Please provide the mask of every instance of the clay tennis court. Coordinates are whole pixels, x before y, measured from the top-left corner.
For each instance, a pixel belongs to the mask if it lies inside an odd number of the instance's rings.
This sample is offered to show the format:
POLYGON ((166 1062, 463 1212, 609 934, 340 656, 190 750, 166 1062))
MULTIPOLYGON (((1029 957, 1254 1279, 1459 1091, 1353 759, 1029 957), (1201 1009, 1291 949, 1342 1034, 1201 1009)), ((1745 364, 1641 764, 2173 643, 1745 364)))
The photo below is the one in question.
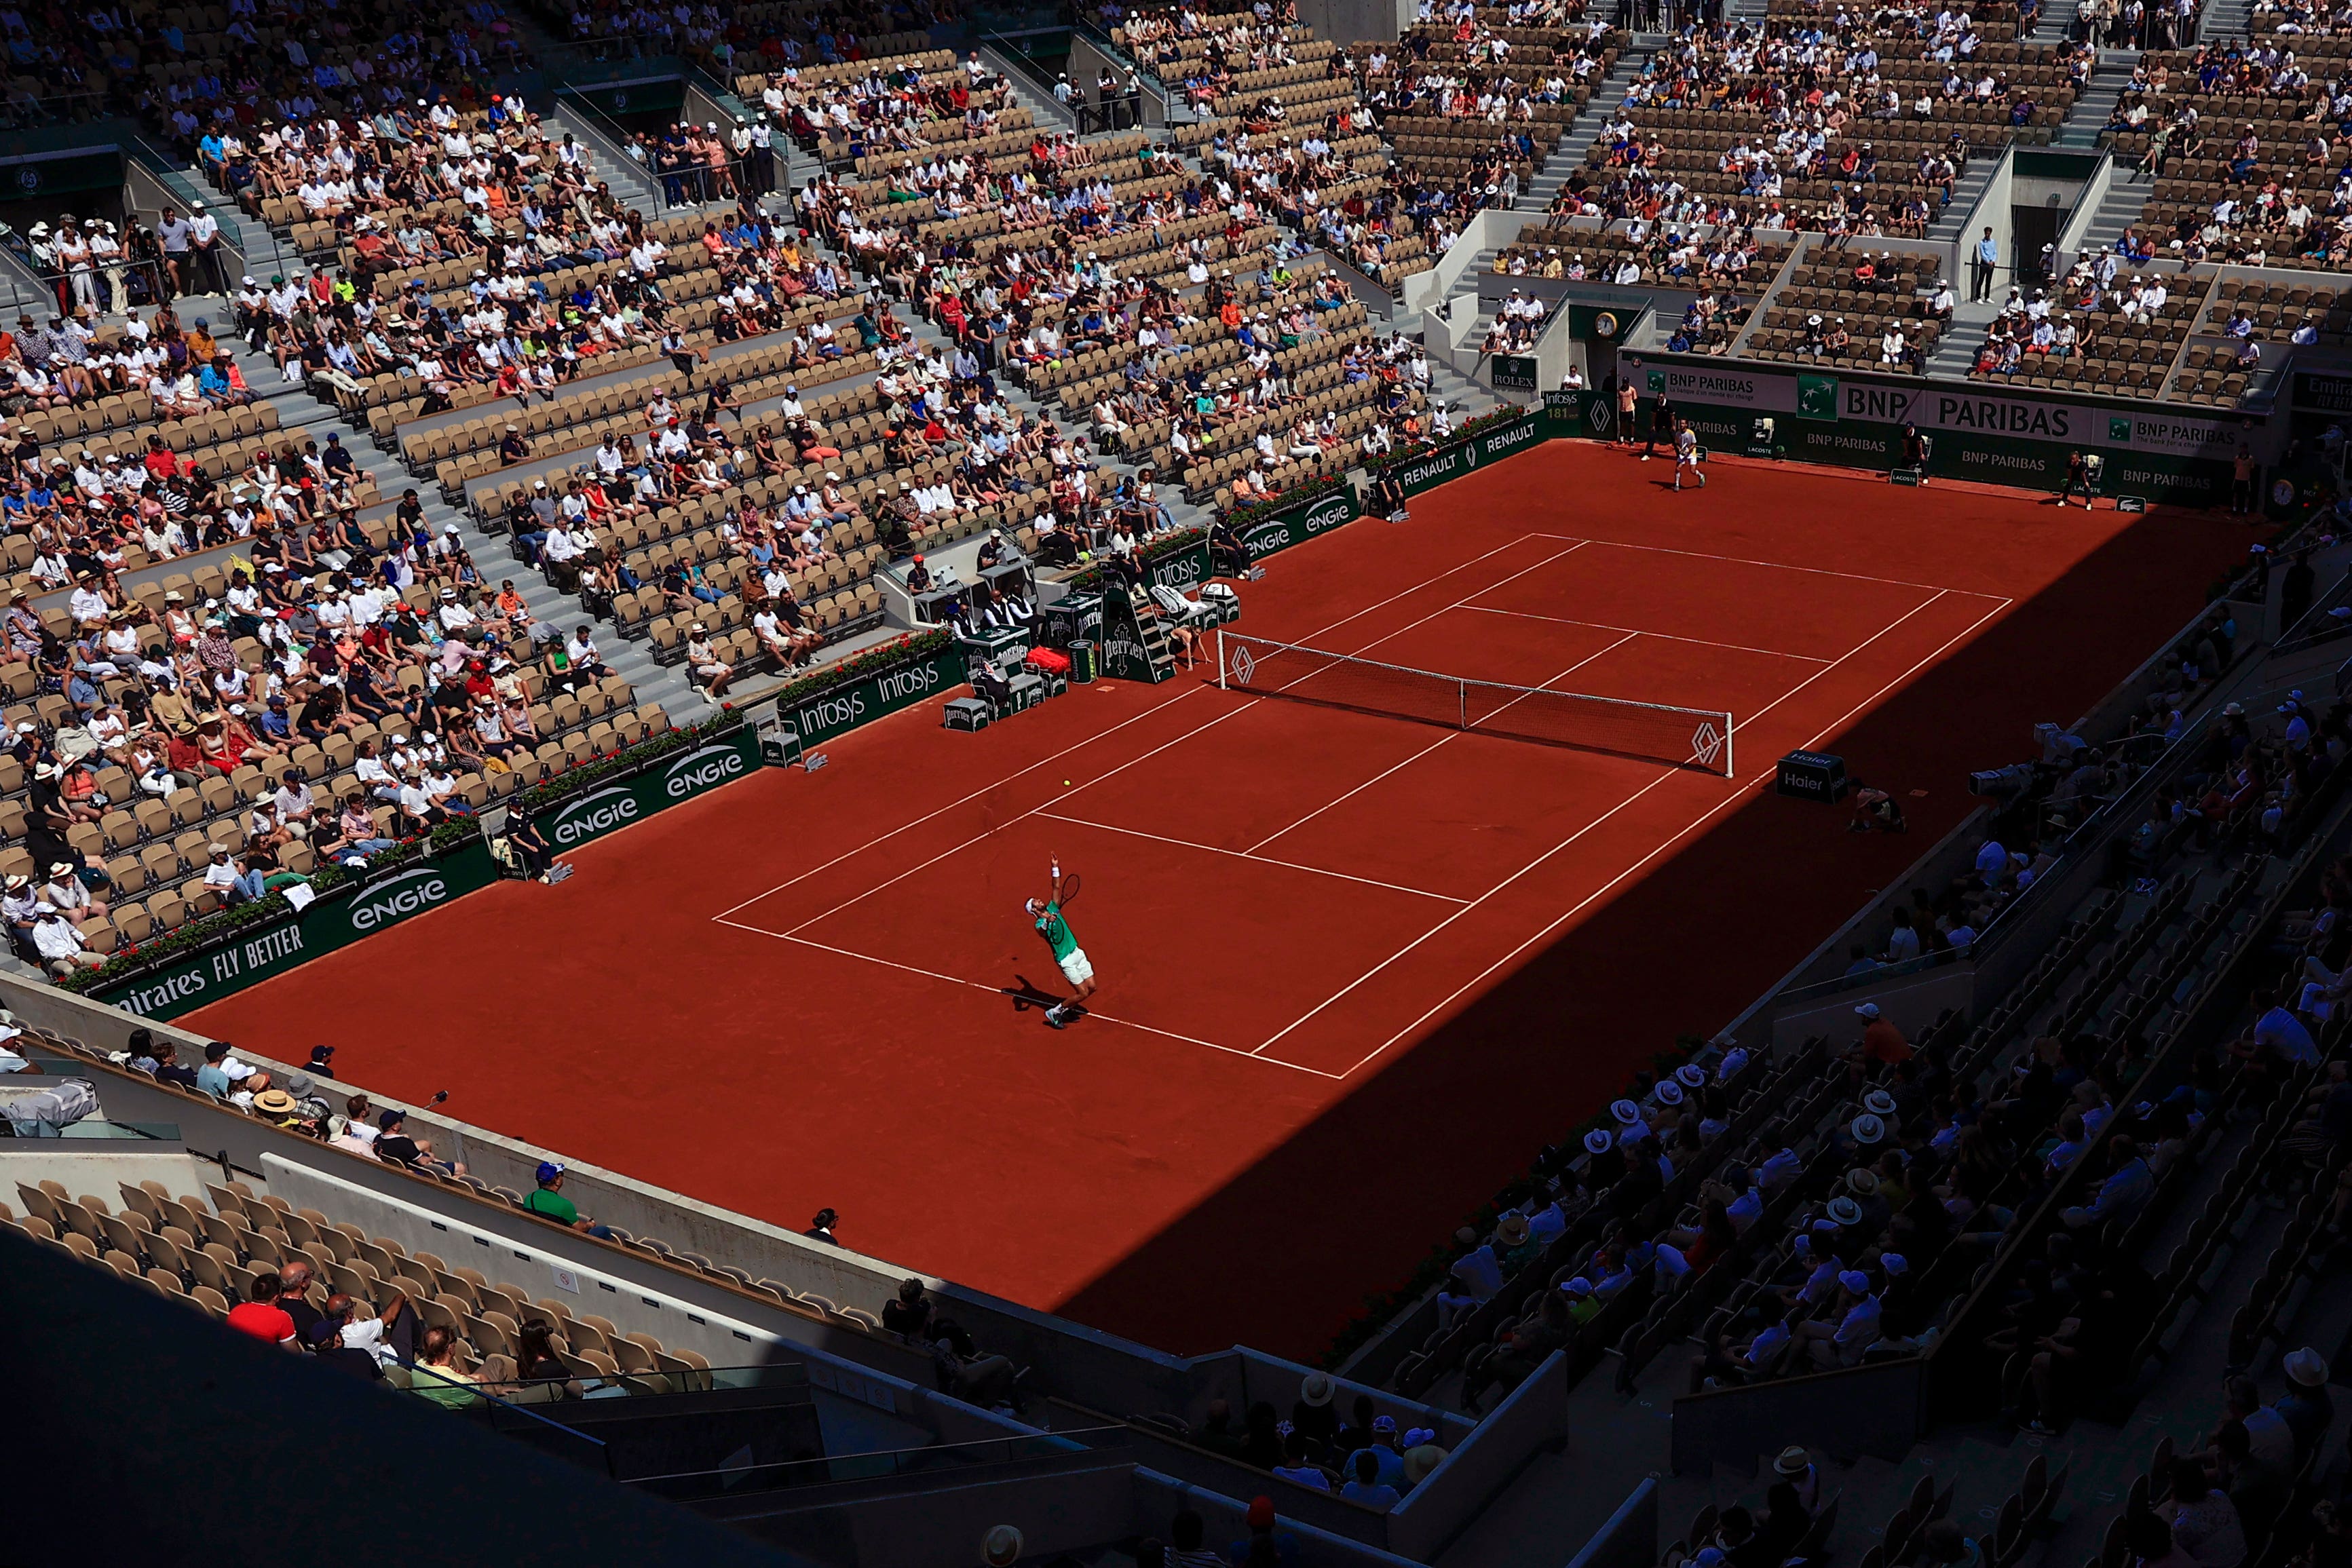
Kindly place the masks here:
POLYGON ((1180 1351, 1248 1343, 1311 1355, 1351 1312, 1678 1034, 1718 1029, 1969 809, 1964 773, 2024 755, 2033 721, 2078 716, 2191 613, 2250 536, 2220 516, 2060 511, 2012 492, 1896 489, 1812 470, 1721 463, 1706 493, 1666 493, 1669 468, 1590 445, 1554 444, 1417 498, 1410 522, 1362 521, 1272 559, 1233 631, 1463 677, 1731 713, 1737 777, 1632 756, 1462 731, 1213 684, 1212 663, 1158 687, 1099 682, 973 737, 941 731, 935 702, 835 741, 823 771, 771 770, 585 848, 560 889, 506 883, 194 1014, 190 1026, 291 1060, 331 1040, 352 1078, 408 1096, 450 1088, 452 1113, 635 1176, 796 1228, 830 1204, 847 1245, 1180 1351), (1067 914, 1101 980, 1092 1015, 1057 1034, 1011 994, 1063 983, 1021 910, 1056 857, 1086 884, 1067 914), (1849 836, 1840 810, 1771 797, 1770 763, 1796 747, 1830 748, 1906 800, 1915 830, 1906 838, 1849 836))

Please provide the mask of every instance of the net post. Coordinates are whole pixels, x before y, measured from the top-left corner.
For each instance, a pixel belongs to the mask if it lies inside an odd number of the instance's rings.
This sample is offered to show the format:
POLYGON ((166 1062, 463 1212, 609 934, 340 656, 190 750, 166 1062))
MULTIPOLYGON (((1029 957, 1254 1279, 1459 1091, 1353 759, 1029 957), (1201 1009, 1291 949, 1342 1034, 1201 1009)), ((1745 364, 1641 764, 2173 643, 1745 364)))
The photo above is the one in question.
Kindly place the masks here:
POLYGON ((1729 779, 1736 778, 1734 749, 1735 719, 1727 710, 1725 715, 1725 778, 1729 779))
POLYGON ((1461 729, 1467 731, 1466 698, 1467 687, 1466 681, 1457 680, 1457 727, 1461 729))
POLYGON ((1217 649, 1218 687, 1222 690, 1228 690, 1224 632, 1222 626, 1216 629, 1217 649))

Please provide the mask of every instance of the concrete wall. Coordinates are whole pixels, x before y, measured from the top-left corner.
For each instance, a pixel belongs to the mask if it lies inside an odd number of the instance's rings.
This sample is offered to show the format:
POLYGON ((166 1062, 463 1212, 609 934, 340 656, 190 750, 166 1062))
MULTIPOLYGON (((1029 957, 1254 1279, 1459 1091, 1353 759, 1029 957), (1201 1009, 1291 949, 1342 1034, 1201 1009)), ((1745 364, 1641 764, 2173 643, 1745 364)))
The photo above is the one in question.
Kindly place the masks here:
POLYGON ((1503 1441, 1479 1443, 1454 1450, 1415 1487, 1387 1518, 1389 1549, 1416 1561, 1431 1562, 1512 1479, 1527 1455, 1568 1435, 1568 1357, 1556 1350, 1486 1419, 1485 1427, 1503 1441))
POLYGON ((1773 1019, 1771 1040, 1776 1049, 1788 1049, 1818 1035, 1839 1046, 1859 1037, 1862 1025, 1853 1009, 1866 1002, 1874 1003, 1907 1036, 1916 1035, 1948 1008, 1967 1016, 1972 1009, 1976 988, 1974 966, 1965 962, 1948 962, 1915 972, 1873 980, 1849 989, 1840 988, 1801 1005, 1784 1006, 1773 1019))
MULTIPOLYGON (((1083 87, 1087 101, 1091 105, 1097 102, 1096 89, 1101 71, 1107 68, 1123 86, 1129 64, 1081 32, 1073 34, 1067 68, 1074 87, 1083 87)), ((1167 100, 1145 80, 1139 103, 1129 107, 1140 110, 1143 128, 1162 129, 1169 123, 1167 100)))
POLYGON ((1487 209, 1474 214, 1454 245, 1450 246, 1433 269, 1405 278, 1401 298, 1405 313, 1424 309, 1438 301, 1451 299, 1482 251, 1505 246, 1515 240, 1520 227, 1535 220, 1538 214, 1487 209))
MULTIPOLYGON (((112 1118, 180 1123, 188 1147, 218 1155, 299 1207, 365 1209, 362 1223, 457 1261, 451 1249, 497 1255, 488 1272, 553 1294, 555 1268, 654 1300, 665 1339, 704 1352, 717 1365, 762 1345, 782 1343, 840 1365, 845 1378, 860 1368, 921 1395, 931 1377, 927 1354, 891 1339, 823 1322, 704 1275, 678 1270, 612 1243, 470 1198, 421 1178, 176 1094, 138 1076, 98 1066, 89 1071, 112 1118)), ((1308 1367, 1243 1349, 1196 1358, 1177 1357, 936 1279, 924 1282, 982 1346, 1034 1369, 1032 1386, 1118 1419, 1166 1411, 1198 1422, 1211 1399, 1224 1397, 1239 1411, 1260 1397, 1286 1409, 1308 1367)), ((568 1158, 566 1189, 583 1213, 836 1302, 878 1312, 907 1270, 568 1158)), ((0 976, 0 1000, 28 1026, 112 1050, 141 1024, 190 1060, 201 1060, 202 1038, 36 982, 0 976)), ((375 1105, 407 1109, 412 1131, 486 1182, 528 1191, 545 1150, 391 1096, 371 1094, 375 1105)), ((1360 1392, 1404 1423, 1434 1427, 1448 1448, 1487 1440, 1485 1430, 1457 1416, 1342 1380, 1334 1396, 1345 1406, 1360 1392)), ((242 1050, 239 1055, 281 1076, 294 1070, 242 1050)), ((1497 1447, 1517 1448, 1517 1437, 1498 1427, 1497 1447)), ((347 1081, 330 1088, 335 1098, 362 1090, 347 1081)))
POLYGON ((1986 226, 1991 226, 2000 246, 2000 263, 1993 280, 1993 298, 2000 299, 2014 278, 2011 211, 2014 197, 2013 151, 2001 152, 1991 177, 1966 218, 1958 225, 1958 238, 1946 248, 1946 274, 1963 300, 1969 296, 1969 260, 1986 226))
POLYGON ((1363 40, 1394 40, 1412 24, 1414 9, 1412 0, 1298 0, 1299 21, 1314 28, 1318 36, 1345 44, 1363 40))

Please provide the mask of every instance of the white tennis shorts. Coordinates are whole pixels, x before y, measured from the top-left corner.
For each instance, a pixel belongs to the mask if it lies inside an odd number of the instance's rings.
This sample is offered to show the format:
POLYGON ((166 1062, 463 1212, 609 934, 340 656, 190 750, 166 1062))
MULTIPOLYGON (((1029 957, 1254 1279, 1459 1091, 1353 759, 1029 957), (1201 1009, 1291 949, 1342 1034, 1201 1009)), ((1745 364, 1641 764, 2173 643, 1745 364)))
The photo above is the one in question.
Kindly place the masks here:
POLYGON ((1074 949, 1069 955, 1058 960, 1061 970, 1072 985, 1082 985, 1091 982, 1094 977, 1093 967, 1083 949, 1074 949))

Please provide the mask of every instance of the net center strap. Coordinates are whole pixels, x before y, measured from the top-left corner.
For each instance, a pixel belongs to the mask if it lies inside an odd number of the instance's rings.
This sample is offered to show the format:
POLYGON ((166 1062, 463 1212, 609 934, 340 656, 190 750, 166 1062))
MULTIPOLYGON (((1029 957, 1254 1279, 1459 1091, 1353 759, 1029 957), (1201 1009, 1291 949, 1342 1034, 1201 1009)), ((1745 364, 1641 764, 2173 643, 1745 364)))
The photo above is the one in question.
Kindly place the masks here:
POLYGON ((1729 775, 1732 718, 1730 713, 1474 679, 1223 632, 1219 645, 1221 685, 1258 695, 1285 696, 1515 738, 1615 753, 1729 775))

